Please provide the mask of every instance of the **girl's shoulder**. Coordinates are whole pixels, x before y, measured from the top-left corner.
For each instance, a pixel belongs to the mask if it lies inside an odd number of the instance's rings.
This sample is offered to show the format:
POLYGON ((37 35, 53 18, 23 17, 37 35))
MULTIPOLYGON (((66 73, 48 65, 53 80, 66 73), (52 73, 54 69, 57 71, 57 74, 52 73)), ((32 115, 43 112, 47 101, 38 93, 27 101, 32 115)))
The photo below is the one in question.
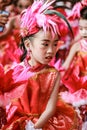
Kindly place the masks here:
POLYGON ((43 72, 45 73, 49 73, 54 74, 52 73, 57 74, 59 73, 57 69, 53 66, 47 65, 43 72))
POLYGON ((58 72, 58 70, 53 66, 48 65, 48 68, 47 68, 50 72, 50 70, 56 72, 58 72))

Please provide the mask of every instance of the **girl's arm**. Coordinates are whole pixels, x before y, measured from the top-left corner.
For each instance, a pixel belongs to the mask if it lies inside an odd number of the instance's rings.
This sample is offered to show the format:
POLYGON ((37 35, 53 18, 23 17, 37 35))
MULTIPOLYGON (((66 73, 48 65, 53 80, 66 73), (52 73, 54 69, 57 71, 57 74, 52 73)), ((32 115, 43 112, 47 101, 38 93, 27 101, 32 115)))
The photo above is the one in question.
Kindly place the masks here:
POLYGON ((8 26, 0 35, 0 40, 5 40, 11 32, 13 30, 13 26, 15 25, 13 25, 15 20, 15 16, 14 18, 9 19, 8 24, 7 22, 8 26))
POLYGON ((79 50, 80 52, 80 41, 82 38, 78 30, 78 33, 75 37, 71 42, 71 49, 70 47, 69 53, 65 61, 62 66, 64 69, 65 70, 67 70, 69 67, 74 57, 79 50))
POLYGON ((59 88, 60 76, 58 72, 57 78, 55 82, 53 91, 50 97, 45 110, 42 114, 39 119, 34 126, 34 128, 42 128, 46 123, 49 119, 51 117, 52 117, 55 112, 56 108, 56 105, 58 97, 58 90, 59 88))
POLYGON ((0 14, 0 26, 3 26, 4 27, 8 20, 8 16, 5 14, 0 14))
POLYGON ((78 41, 76 44, 75 42, 72 46, 66 59, 62 66, 66 71, 69 67, 74 57, 79 50, 80 52, 80 43, 78 41))

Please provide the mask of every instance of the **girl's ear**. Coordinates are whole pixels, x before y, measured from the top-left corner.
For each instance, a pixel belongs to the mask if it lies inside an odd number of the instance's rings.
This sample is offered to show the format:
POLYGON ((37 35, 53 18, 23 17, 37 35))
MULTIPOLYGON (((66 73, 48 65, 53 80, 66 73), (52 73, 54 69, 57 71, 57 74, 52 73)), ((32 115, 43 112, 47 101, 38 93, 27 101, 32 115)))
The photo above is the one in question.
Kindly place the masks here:
POLYGON ((24 44, 27 51, 30 49, 30 41, 31 40, 27 39, 25 41, 24 39, 24 44))

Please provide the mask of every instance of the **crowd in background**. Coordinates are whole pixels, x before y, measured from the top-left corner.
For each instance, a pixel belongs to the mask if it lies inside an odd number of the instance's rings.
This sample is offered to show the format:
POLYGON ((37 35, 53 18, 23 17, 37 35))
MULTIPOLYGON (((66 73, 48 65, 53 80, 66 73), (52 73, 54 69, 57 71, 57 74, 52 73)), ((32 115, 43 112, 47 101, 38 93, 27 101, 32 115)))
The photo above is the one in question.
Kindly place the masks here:
POLYGON ((15 63, 18 62, 16 63, 20 62, 20 60, 21 50, 19 49, 20 39, 20 13, 30 5, 34 2, 31 0, 32 1, 28 0, 24 1, 25 0, 19 0, 17 1, 13 1, 9 4, 5 6, 3 10, 7 11, 9 13, 8 16, 8 20, 3 29, 4 30, 0 32, 0 63, 5 67, 6 71, 10 66, 11 65, 15 62, 15 63))

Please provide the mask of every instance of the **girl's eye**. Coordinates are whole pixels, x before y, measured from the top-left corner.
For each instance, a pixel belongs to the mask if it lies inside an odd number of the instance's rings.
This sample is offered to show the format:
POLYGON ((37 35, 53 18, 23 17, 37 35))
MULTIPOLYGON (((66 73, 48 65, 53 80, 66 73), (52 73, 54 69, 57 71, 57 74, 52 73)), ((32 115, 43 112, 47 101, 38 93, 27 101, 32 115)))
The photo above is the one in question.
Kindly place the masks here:
POLYGON ((82 30, 82 28, 79 29, 82 30))
POLYGON ((41 45, 45 46, 48 46, 48 43, 44 43, 41 45))
POLYGON ((57 43, 55 43, 54 46, 57 46, 57 43))
POLYGON ((83 30, 83 28, 81 27, 78 28, 81 30, 83 30))
POLYGON ((58 41, 57 39, 54 43, 54 46, 58 46, 58 41))

